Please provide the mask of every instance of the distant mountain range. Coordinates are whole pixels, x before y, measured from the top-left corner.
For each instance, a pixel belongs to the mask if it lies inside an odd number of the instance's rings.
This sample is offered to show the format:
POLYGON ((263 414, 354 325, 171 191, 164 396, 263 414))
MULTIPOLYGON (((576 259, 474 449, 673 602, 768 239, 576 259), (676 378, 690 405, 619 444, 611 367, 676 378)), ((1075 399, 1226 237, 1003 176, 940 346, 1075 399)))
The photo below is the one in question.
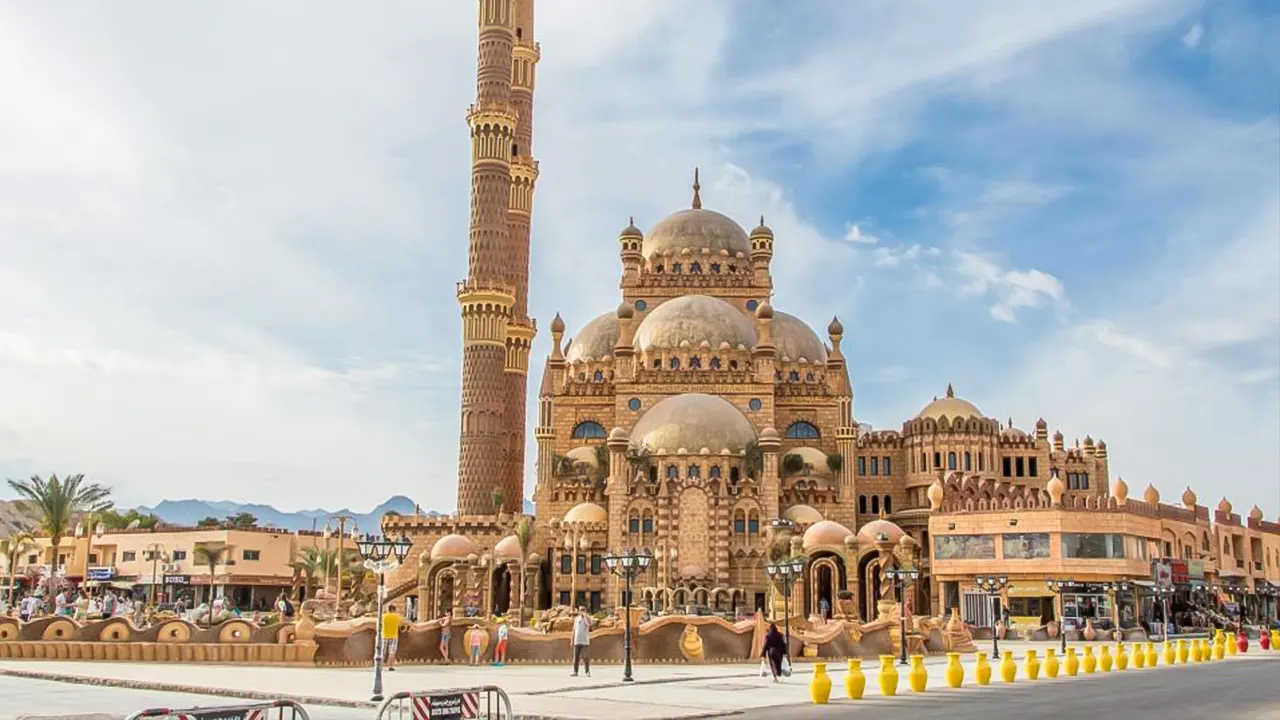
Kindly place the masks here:
MULTIPOLYGON (((274 527, 292 531, 322 529, 329 518, 338 515, 351 516, 361 530, 367 532, 377 532, 383 515, 393 512, 405 515, 413 515, 417 506, 413 500, 405 496, 394 496, 366 513, 360 513, 347 509, 332 511, 320 509, 284 512, 268 505, 222 501, 208 501, 195 499, 165 500, 153 507, 138 507, 139 512, 156 515, 169 525, 192 526, 208 516, 221 520, 242 512, 250 513, 256 517, 259 527, 274 527)), ((535 510, 532 502, 524 500, 524 512, 530 514, 535 510)), ((435 511, 422 511, 427 516, 438 516, 448 514, 435 511)))

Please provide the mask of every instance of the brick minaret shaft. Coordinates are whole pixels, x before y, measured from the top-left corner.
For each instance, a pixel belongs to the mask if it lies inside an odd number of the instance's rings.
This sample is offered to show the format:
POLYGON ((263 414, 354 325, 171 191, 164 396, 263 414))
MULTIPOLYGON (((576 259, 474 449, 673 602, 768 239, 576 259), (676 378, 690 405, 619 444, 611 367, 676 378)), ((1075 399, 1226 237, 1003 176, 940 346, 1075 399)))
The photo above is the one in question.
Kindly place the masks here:
MULTIPOLYGON (((537 47, 530 40, 526 49, 523 26, 517 30, 518 17, 532 17, 531 0, 479 0, 479 33, 476 101, 467 114, 472 144, 472 182, 468 277, 457 289, 463 322, 463 358, 458 496, 459 514, 480 515, 521 508, 523 457, 514 448, 523 449, 524 399, 528 352, 536 328, 527 316, 528 228, 536 166, 516 138, 531 137, 531 131, 519 131, 518 92, 513 92, 513 69, 527 62, 531 50, 536 60, 537 47)), ((531 109, 532 70, 529 66, 527 92, 531 109)))

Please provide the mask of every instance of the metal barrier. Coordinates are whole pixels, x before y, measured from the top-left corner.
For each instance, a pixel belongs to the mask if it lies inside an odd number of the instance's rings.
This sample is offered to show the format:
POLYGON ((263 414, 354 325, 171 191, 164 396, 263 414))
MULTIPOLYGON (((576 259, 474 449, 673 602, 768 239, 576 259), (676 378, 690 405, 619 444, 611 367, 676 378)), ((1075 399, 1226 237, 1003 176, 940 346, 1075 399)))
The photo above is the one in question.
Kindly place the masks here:
POLYGON ((291 700, 277 700, 272 702, 229 706, 214 706, 183 709, 165 708, 152 708, 143 710, 128 716, 127 720, 138 720, 144 718, 164 718, 170 720, 310 720, 310 716, 303 706, 291 700))
POLYGON ((404 691, 396 693, 386 698, 379 707, 376 720, 471 720, 475 719, 510 720, 514 717, 510 700, 506 692, 497 686, 487 685, 475 687, 424 691, 418 692, 404 691))

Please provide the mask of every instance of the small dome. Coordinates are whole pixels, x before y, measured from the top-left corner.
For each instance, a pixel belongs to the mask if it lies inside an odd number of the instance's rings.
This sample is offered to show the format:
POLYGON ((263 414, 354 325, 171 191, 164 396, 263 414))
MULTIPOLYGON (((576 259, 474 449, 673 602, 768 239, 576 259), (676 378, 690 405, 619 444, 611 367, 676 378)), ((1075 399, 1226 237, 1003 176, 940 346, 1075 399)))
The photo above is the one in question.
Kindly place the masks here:
POLYGON ((828 520, 822 520, 810 526, 804 533, 802 547, 806 551, 825 546, 843 546, 845 539, 852 534, 846 527, 836 522, 828 520))
POLYGON ((753 324, 743 312, 721 299, 702 295, 687 295, 664 302, 649 312, 636 330, 635 347, 642 350, 650 348, 669 349, 679 348, 684 342, 696 348, 705 341, 714 349, 725 343, 734 348, 741 346, 750 348, 756 345, 756 333, 753 324))
POLYGON ((1263 512, 1258 505, 1254 505, 1251 510, 1249 514, 1249 518, 1256 521, 1261 521, 1263 518, 1263 512))
POLYGON ((778 440, 780 437, 776 429, 770 426, 763 429, 759 435, 760 439, 765 440, 778 440))
POLYGON ((1122 503, 1128 499, 1129 487, 1122 477, 1118 477, 1111 487, 1111 494, 1113 498, 1122 503))
POLYGON ((551 329, 553 333, 563 333, 565 330, 565 324, 559 313, 557 312, 551 324, 551 329))
POLYGON ((622 427, 616 427, 609 433, 608 440, 612 441, 627 440, 630 434, 622 427))
POLYGON ((430 556, 433 561, 454 560, 462 560, 476 553, 475 545, 468 539, 460 534, 450 534, 441 538, 434 543, 430 552, 430 556))
POLYGON ((1054 432, 1053 437, 1054 441, 1058 442, 1062 442, 1064 439, 1064 434, 1059 430, 1054 432))
POLYGON ((1160 492, 1153 486, 1155 485, 1149 483, 1144 492, 1144 500, 1146 503, 1154 505, 1160 503, 1160 492))
POLYGON ((900 542, 905 533, 899 526, 892 522, 884 519, 878 519, 865 524, 859 531, 857 535, 860 540, 868 544, 875 544, 881 542, 896 544, 900 542), (883 541, 877 537, 881 535, 886 536, 883 541))
POLYGON ((642 245, 642 253, 647 257, 669 251, 675 255, 686 249, 698 254, 704 249, 715 255, 726 254, 733 257, 740 253, 747 256, 751 249, 747 233, 732 219, 720 213, 707 209, 693 208, 676 212, 660 221, 651 228, 642 245))
POLYGON ((1094 441, 1090 435, 1086 435, 1085 439, 1083 444, 1086 448, 1094 446, 1094 441))
POLYGON ((620 333, 617 312, 609 312, 598 316, 586 324, 573 339, 565 355, 565 360, 571 363, 581 360, 601 359, 605 356, 613 356, 620 333))
MULTIPOLYGON (((795 454, 800 457, 808 467, 808 476, 815 477, 827 477, 831 475, 831 471, 828 465, 828 455, 816 447, 800 446, 784 451, 783 456, 795 454)), ((796 473, 796 477, 803 477, 805 472, 796 473)))
POLYGON ((1225 515, 1231 515, 1233 507, 1230 502, 1224 497, 1217 506, 1217 510, 1221 513, 1225 515))
POLYGON ((1054 468, 1050 479, 1046 485, 1046 490, 1049 494, 1052 505, 1057 506, 1061 504, 1061 500, 1064 494, 1066 489, 1064 484, 1059 476, 1058 472, 1054 468))
POLYGON ((564 523, 603 523, 607 521, 607 512, 600 506, 596 504, 588 502, 584 502, 571 508, 565 515, 562 521, 564 523))
POLYGON ((760 216, 760 224, 751 231, 751 237, 764 237, 773 238, 774 236, 772 229, 765 224, 764 216, 760 216))
POLYGON ((599 467, 598 457, 595 448, 591 446, 581 446, 571 450, 564 456, 576 463, 580 463, 593 470, 599 467))
POLYGON ((492 554, 495 561, 519 560, 521 556, 519 540, 515 535, 509 535, 498 542, 495 546, 492 554))
POLYGON ((1187 487, 1181 497, 1183 505, 1188 508, 1193 508, 1197 506, 1198 499, 1195 493, 1188 487, 1187 487))
POLYGON ((792 361, 797 361, 802 357, 813 363, 824 363, 828 360, 825 346, 818 336, 806 323, 795 316, 775 310, 772 325, 772 336, 779 358, 788 358, 792 361))
POLYGON ((1035 424, 1036 430, 1047 430, 1048 424, 1043 418, 1039 418, 1035 424))
POLYGON ((940 507, 945 493, 941 480, 935 480, 929 487, 927 491, 927 497, 930 503, 931 510, 937 511, 940 507))
POLYGON ((823 520, 821 513, 814 508, 808 505, 801 504, 789 507, 781 516, 786 519, 801 525, 812 525, 823 520))
POLYGON ((634 315, 634 309, 632 304, 624 301, 625 302, 620 303, 616 310, 616 316, 621 319, 631 319, 634 315))
POLYGON ((982 418, 983 416, 977 407, 968 401, 955 397, 953 387, 949 384, 944 398, 936 398, 919 412, 916 417, 920 419, 932 419, 936 420, 946 417, 952 420, 971 417, 982 418))
POLYGON ((634 218, 630 218, 628 225, 619 232, 620 238, 626 238, 643 239, 643 232, 634 224, 634 218))
POLYGON ((828 326, 828 334, 832 336, 838 336, 843 335, 844 331, 843 325, 838 319, 838 317, 834 317, 828 326))
POLYGON ((772 320, 774 317, 774 310, 770 302, 767 299, 759 304, 755 313, 756 318, 764 320, 765 319, 772 320))
POLYGON ((691 452, 697 452, 704 448, 716 454, 724 450, 741 453, 756 437, 755 429, 740 410, 719 396, 692 393, 669 397, 657 403, 642 416, 633 428, 631 436, 637 443, 652 452, 674 453, 681 448, 691 452))

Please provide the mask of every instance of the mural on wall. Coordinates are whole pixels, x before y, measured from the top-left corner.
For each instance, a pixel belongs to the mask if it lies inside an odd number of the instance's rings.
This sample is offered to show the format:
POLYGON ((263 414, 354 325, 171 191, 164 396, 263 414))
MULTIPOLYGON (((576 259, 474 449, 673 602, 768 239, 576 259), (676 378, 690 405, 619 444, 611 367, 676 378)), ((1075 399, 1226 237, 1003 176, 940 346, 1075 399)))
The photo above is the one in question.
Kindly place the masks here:
POLYGON ((995 559, 995 547, 994 536, 988 535, 938 535, 933 538, 935 560, 984 559, 995 559))
POLYGON ((1022 533, 1020 534, 1004 534, 1002 542, 1003 558, 1008 559, 1045 559, 1050 557, 1050 537, 1048 533, 1022 533))

